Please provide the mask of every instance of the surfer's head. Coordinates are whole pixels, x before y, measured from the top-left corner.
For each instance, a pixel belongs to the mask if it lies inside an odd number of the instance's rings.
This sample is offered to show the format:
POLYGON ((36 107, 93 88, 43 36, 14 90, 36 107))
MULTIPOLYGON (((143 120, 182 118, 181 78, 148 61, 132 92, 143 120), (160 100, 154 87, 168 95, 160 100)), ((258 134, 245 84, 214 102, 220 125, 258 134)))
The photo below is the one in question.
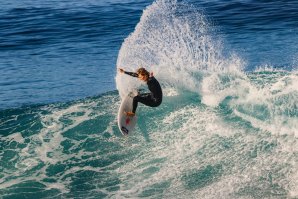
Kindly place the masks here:
POLYGON ((146 69, 141 67, 141 69, 140 67, 137 71, 138 77, 139 79, 144 81, 148 81, 150 74, 146 69))

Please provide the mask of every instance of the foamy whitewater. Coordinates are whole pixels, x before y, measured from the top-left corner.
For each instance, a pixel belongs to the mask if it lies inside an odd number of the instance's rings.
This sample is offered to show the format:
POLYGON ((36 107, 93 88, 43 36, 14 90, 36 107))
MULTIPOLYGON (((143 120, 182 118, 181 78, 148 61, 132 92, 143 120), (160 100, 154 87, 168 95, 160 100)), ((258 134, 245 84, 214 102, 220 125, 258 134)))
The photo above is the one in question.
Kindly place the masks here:
POLYGON ((119 132, 117 124, 117 114, 121 99, 130 89, 147 89, 145 85, 135 78, 118 73, 115 78, 117 90, 97 96, 75 101, 5 110, 1 112, 0 130, 1 136, 0 195, 4 198, 101 198, 200 198, 213 199, 224 198, 228 199, 271 198, 298 198, 298 73, 295 69, 285 70, 262 66, 253 71, 245 71, 246 61, 227 46, 210 19, 200 10, 194 6, 178 1, 158 0, 145 9, 135 29, 123 42, 117 60, 117 68, 123 68, 128 71, 134 71, 141 66, 151 71, 161 84, 164 94, 163 104, 155 109, 140 104, 137 111, 138 122, 134 133, 125 137, 119 132))

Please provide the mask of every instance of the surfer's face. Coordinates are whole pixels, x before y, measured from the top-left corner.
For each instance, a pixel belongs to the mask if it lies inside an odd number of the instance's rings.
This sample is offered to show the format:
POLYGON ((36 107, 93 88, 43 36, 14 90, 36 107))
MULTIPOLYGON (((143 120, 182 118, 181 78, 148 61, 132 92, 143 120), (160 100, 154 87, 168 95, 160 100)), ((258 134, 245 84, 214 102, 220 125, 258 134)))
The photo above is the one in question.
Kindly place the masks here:
POLYGON ((140 74, 139 73, 138 78, 143 81, 147 81, 148 79, 149 78, 145 75, 140 74))

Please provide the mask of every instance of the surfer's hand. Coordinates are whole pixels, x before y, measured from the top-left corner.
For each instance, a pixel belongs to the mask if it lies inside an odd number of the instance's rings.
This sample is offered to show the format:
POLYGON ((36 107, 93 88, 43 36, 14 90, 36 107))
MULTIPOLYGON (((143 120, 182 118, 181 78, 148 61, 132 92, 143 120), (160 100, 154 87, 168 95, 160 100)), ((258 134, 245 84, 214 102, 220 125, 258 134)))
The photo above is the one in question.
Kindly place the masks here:
POLYGON ((119 68, 119 71, 122 73, 124 73, 124 70, 121 68, 119 68))

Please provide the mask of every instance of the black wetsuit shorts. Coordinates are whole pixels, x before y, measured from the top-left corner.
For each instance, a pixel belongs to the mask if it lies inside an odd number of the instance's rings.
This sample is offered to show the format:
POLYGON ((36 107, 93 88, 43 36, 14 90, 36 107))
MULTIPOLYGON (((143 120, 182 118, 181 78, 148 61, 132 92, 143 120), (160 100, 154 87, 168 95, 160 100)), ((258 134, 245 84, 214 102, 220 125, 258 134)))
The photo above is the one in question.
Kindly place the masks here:
POLYGON ((138 95, 133 98, 133 108, 132 112, 135 113, 137 108, 138 102, 139 102, 147 106, 154 107, 156 107, 160 105, 162 101, 163 100, 159 100, 153 97, 151 93, 146 93, 138 95))

